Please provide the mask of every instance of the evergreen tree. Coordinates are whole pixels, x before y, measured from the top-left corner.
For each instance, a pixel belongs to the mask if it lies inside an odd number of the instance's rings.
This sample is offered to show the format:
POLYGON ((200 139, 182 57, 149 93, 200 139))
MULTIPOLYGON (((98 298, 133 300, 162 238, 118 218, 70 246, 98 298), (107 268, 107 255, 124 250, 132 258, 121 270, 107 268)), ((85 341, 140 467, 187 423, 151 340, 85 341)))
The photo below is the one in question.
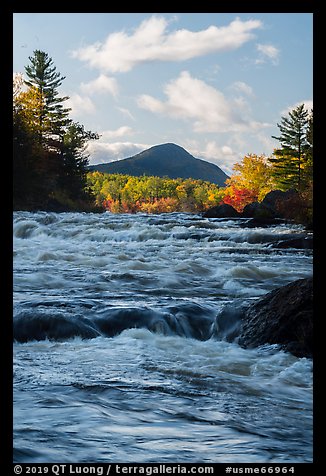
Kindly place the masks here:
POLYGON ((307 137, 307 141, 309 149, 309 151, 311 154, 312 156, 313 146, 313 110, 311 110, 310 114, 308 117, 307 137))
POLYGON ((281 133, 279 137, 271 136, 281 142, 281 148, 277 149, 273 152, 274 157, 269 159, 273 167, 273 174, 277 184, 284 189, 294 188, 301 192, 304 186, 303 179, 303 171, 307 164, 307 153, 309 149, 308 135, 307 135, 309 123, 308 112, 305 108, 304 103, 296 108, 289 112, 289 117, 282 117, 281 122, 277 124, 281 133))
POLYGON ((58 89, 65 78, 57 72, 52 60, 46 53, 36 50, 33 56, 29 58, 30 63, 25 69, 28 78, 25 82, 27 90, 22 89, 22 75, 16 76, 14 80, 14 106, 13 110, 14 136, 13 166, 14 172, 14 209, 33 209, 37 208, 46 209, 50 206, 61 209, 91 209, 91 203, 95 199, 88 189, 86 177, 88 161, 88 156, 85 151, 88 140, 98 139, 98 135, 90 131, 86 131, 82 125, 74 122, 69 118, 69 109, 62 105, 69 97, 59 97, 58 89))
POLYGON ((32 206, 34 202, 44 197, 40 185, 42 186, 44 182, 39 179, 38 167, 41 150, 40 146, 33 133, 29 128, 21 111, 16 107, 13 116, 13 200, 14 208, 27 209, 32 206))
POLYGON ((62 158, 63 156, 62 173, 59 182, 61 188, 69 192, 69 196, 76 199, 85 198, 85 190, 87 186, 87 168, 89 156, 86 151, 88 141, 92 140, 96 140, 99 138, 98 134, 90 131, 85 131, 84 126, 76 122, 71 122, 66 131, 63 137, 62 158))
POLYGON ((37 125, 39 134, 40 142, 52 148, 56 147, 60 147, 60 140, 62 139, 64 128, 71 122, 68 117, 70 109, 63 106, 63 103, 69 98, 66 96, 60 98, 58 90, 65 78, 58 72, 53 64, 53 60, 44 52, 36 49, 33 56, 29 57, 30 64, 25 67, 25 71, 28 79, 24 83, 36 92, 38 100, 38 107, 34 112, 34 120, 37 125))
MULTIPOLYGON (((30 87, 28 91, 23 91, 23 75, 15 75, 13 83, 13 204, 15 209, 27 209, 34 208, 37 204, 45 201, 48 196, 46 179, 49 174, 47 173, 43 174, 44 150, 38 139, 38 135, 35 126, 31 117, 34 110, 36 102, 34 93, 30 87)), ((46 161, 48 167, 48 157, 46 161)))
POLYGON ((308 117, 307 136, 306 134, 307 144, 305 154, 306 161, 305 166, 303 172, 303 176, 304 182, 308 187, 312 187, 313 175, 313 110, 311 110, 308 117))

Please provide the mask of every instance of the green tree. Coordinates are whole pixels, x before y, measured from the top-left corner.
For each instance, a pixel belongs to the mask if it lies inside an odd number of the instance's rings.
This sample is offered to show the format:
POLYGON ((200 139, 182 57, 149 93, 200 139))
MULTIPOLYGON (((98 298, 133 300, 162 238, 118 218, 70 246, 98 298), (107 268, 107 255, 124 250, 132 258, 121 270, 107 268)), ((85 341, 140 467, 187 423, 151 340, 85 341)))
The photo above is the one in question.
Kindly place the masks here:
POLYGON ((52 60, 47 53, 39 50, 35 50, 30 58, 29 56, 30 64, 25 67, 25 71, 28 79, 24 81, 26 85, 35 90, 37 97, 38 106, 34 113, 34 119, 38 128, 40 143, 47 139, 47 141, 52 148, 56 144, 54 140, 56 138, 62 139, 64 128, 71 122, 68 117, 70 109, 63 106, 63 103, 70 97, 66 96, 60 97, 58 90, 65 78, 66 77, 57 72, 52 60))
MULTIPOLYGON (((37 204, 46 200, 47 194, 47 179, 49 174, 44 172, 44 150, 39 142, 37 132, 33 123, 31 111, 34 111, 37 100, 34 89, 30 88, 26 91, 23 90, 23 75, 19 74, 14 76, 13 81, 13 204, 15 209, 25 209, 34 208, 37 204)), ((47 167, 49 170, 49 157, 46 158, 47 167)))
POLYGON ((153 202, 159 198, 161 197, 161 192, 163 180, 159 177, 153 176, 146 178, 147 192, 148 194, 151 202, 153 202))
POLYGON ((289 112, 288 117, 282 117, 281 122, 277 124, 281 133, 279 137, 271 136, 280 142, 281 148, 277 149, 273 152, 274 157, 269 159, 273 167, 273 175, 279 187, 284 189, 295 188, 300 192, 304 189, 303 176, 303 171, 307 164, 307 154, 309 150, 308 134, 309 122, 308 112, 305 108, 304 104, 301 105, 289 112))
POLYGON ((207 203, 208 197, 208 193, 207 186, 203 183, 197 183, 195 187, 193 193, 194 199, 196 204, 199 211, 203 211, 205 208, 205 204, 207 203))
POLYGON ((307 182, 308 186, 308 187, 312 184, 313 176, 313 110, 311 110, 309 116, 308 115, 307 137, 306 158, 306 162, 304 170, 304 178, 306 184, 307 182))
POLYGON ((23 81, 22 74, 14 77, 13 91, 14 95, 13 108, 13 131, 14 209, 24 208, 29 209, 55 207, 61 209, 91 209, 95 198, 87 182, 87 175, 88 155, 86 151, 87 143, 91 140, 98 139, 98 134, 85 130, 83 125, 72 121, 69 117, 69 109, 64 107, 63 103, 67 100, 68 96, 60 97, 58 90, 65 78, 57 72, 52 60, 45 52, 35 50, 33 56, 29 57, 30 63, 26 68, 27 81, 23 81), (23 83, 28 88, 23 90, 23 83))
POLYGON ((85 197, 85 190, 87 186, 87 167, 89 159, 89 155, 86 151, 87 145, 90 140, 96 140, 99 138, 98 134, 90 131, 85 131, 84 126, 76 122, 71 122, 67 128, 63 136, 63 143, 61 152, 62 156, 62 168, 59 180, 59 187, 68 191, 71 198, 81 198, 85 197))
POLYGON ((33 205, 34 202, 44 197, 41 188, 44 182, 40 179, 39 166, 41 159, 42 149, 35 140, 35 136, 28 126, 20 108, 15 107, 13 117, 13 200, 14 208, 25 209, 33 205))
POLYGON ((99 172, 95 171, 96 172, 88 172, 86 176, 87 185, 87 189, 92 191, 93 196, 94 194, 95 202, 96 206, 102 206, 103 202, 106 198, 106 193, 103 192, 103 184, 105 184, 105 175, 99 172))

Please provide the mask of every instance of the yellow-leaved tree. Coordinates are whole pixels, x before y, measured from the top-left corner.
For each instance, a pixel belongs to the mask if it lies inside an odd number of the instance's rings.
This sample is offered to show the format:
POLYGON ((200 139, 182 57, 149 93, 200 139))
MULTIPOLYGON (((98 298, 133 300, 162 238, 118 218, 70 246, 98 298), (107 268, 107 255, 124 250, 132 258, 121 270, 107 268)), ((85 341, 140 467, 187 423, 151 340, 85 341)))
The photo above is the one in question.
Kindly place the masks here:
POLYGON ((239 211, 242 211, 245 205, 254 201, 261 201, 267 193, 273 189, 274 185, 272 175, 272 168, 269 163, 267 157, 263 155, 249 154, 243 158, 241 162, 237 163, 233 166, 234 174, 232 174, 230 178, 226 180, 226 187, 224 190, 223 202, 231 205, 239 211))

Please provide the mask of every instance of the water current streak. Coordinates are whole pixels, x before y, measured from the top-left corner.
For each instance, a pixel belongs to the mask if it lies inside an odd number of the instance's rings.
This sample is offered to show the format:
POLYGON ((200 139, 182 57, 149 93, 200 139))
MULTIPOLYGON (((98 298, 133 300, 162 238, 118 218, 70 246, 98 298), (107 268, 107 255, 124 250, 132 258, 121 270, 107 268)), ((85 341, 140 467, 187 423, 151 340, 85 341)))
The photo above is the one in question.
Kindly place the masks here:
POLYGON ((308 359, 299 359, 271 345, 249 350, 240 348, 233 340, 237 327, 237 310, 275 288, 312 274, 311 250, 279 249, 272 246, 279 241, 298 236, 304 232, 299 225, 280 224, 266 228, 249 228, 244 219, 231 220, 207 219, 191 214, 131 215, 15 212, 14 217, 14 359, 14 441, 16 462, 186 462, 309 462, 312 458, 312 362, 308 359))

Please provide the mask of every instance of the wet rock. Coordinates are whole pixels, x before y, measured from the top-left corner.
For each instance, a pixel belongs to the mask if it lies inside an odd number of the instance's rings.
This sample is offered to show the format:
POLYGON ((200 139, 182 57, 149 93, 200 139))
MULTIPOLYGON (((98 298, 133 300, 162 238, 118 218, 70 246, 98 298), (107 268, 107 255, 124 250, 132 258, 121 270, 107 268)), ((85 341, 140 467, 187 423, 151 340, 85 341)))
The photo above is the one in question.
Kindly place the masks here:
POLYGON ((250 306, 244 314, 240 334, 237 340, 239 344, 244 347, 250 348, 266 344, 278 344, 285 350, 290 352, 294 355, 300 357, 312 357, 313 351, 313 278, 304 278, 296 281, 280 288, 274 290, 250 306))
POLYGON ((50 212, 54 212, 59 213, 70 211, 68 207, 64 205, 54 198, 50 198, 48 201, 45 209, 50 212))
POLYGON ((214 336, 219 340, 225 340, 229 342, 233 342, 239 334, 244 313, 248 306, 246 303, 239 306, 227 305, 221 309, 216 317, 214 332, 214 336))
POLYGON ((254 218, 249 219, 251 220, 246 221, 239 226, 243 227, 248 228, 262 227, 275 226, 285 223, 285 220, 277 218, 265 217, 258 217, 254 218))
POLYGON ((230 205, 226 204, 221 204, 221 205, 213 207, 209 209, 205 212, 203 213, 203 217, 208 218, 231 218, 240 217, 241 215, 237 210, 230 205))
POLYGON ((253 202, 245 206, 241 216, 250 218, 263 219, 284 218, 282 210, 286 207, 286 203, 299 195, 295 190, 291 189, 287 191, 274 190, 266 194, 264 198, 261 202, 253 202))
POLYGON ((313 249, 313 238, 310 234, 306 236, 300 236, 297 238, 282 240, 272 244, 271 247, 274 248, 286 249, 290 248, 301 249, 313 249))
POLYGON ((244 207, 242 214, 242 216, 247 218, 264 219, 272 219, 278 216, 275 210, 267 205, 261 202, 252 202, 244 207))
POLYGON ((298 192, 294 189, 290 189, 286 191, 276 190, 274 190, 266 194, 264 198, 261 203, 267 207, 274 210, 275 211, 277 211, 281 203, 283 203, 298 196, 298 192))
MULTIPOLYGON (((202 216, 209 218, 233 218, 237 217, 242 218, 250 218, 257 221, 248 224, 252 227, 257 226, 267 226, 277 224, 274 220, 297 220, 297 214, 303 205, 299 195, 297 191, 291 189, 286 191, 274 190, 268 193, 261 202, 256 201, 246 205, 241 213, 237 212, 231 205, 225 204, 213 207, 204 212, 202 216)), ((310 220, 307 226, 307 230, 312 230, 312 224, 310 220)))
POLYGON ((106 310, 100 313, 100 317, 96 316, 94 317, 94 321, 101 334, 107 337, 113 337, 128 329, 137 328, 141 328, 148 329, 154 332, 158 332, 165 335, 173 335, 173 332, 166 321, 164 314, 145 308, 138 308, 114 308, 106 310))
POLYGON ((26 342, 34 340, 40 341, 46 339, 53 340, 64 340, 78 336, 87 339, 98 337, 100 334, 92 322, 88 319, 82 316, 65 314, 57 312, 46 312, 35 310, 30 311, 24 311, 15 316, 13 320, 13 337, 16 342, 26 342))

